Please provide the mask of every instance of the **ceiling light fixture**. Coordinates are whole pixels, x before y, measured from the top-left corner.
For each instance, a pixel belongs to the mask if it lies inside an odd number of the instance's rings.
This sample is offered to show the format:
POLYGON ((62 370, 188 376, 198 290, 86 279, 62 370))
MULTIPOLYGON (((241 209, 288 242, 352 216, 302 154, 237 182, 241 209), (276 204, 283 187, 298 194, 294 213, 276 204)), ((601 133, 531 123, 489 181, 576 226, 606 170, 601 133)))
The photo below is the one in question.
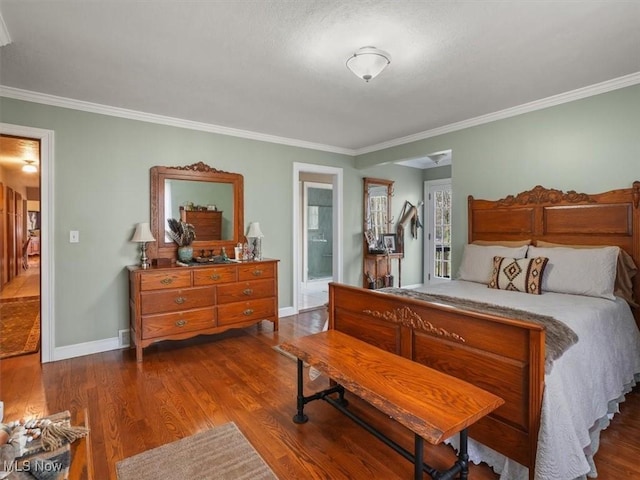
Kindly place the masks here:
POLYGON ((37 167, 34 163, 36 162, 32 160, 24 160, 25 164, 22 168, 22 171, 26 173, 37 173, 37 167))
POLYGON ((429 157, 432 162, 437 165, 446 157, 446 154, 437 154, 429 156, 429 157))
POLYGON ((367 46, 359 49, 346 61, 346 65, 354 74, 368 83, 372 79, 378 75, 390 64, 391 60, 390 54, 371 46, 367 46))

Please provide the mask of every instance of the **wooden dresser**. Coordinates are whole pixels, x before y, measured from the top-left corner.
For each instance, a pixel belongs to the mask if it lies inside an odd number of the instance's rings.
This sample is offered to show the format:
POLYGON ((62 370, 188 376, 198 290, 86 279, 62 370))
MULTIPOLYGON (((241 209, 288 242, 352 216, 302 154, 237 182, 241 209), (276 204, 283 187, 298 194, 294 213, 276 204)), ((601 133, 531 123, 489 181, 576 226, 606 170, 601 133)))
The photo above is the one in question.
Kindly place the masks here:
POLYGON ((186 339, 197 335, 218 333, 233 328, 246 327, 266 319, 273 323, 274 330, 278 330, 278 297, 277 260, 267 260, 188 267, 174 266, 170 267, 142 269, 136 266, 129 267, 131 340, 135 345, 137 362, 143 361, 143 348, 160 341, 186 339))
POLYGON ((181 209, 180 212, 182 221, 193 225, 197 234, 197 239, 209 241, 212 240, 222 240, 222 211, 187 210, 181 209))

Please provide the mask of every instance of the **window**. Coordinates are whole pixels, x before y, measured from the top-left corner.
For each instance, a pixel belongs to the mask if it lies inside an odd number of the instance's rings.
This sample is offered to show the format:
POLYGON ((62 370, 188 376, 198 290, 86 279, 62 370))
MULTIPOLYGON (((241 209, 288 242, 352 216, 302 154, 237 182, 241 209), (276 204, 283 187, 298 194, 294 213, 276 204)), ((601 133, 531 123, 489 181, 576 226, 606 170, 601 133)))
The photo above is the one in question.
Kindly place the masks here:
POLYGON ((319 206, 308 206, 308 230, 319 230, 319 206))
POLYGON ((425 215, 428 228, 425 237, 425 282, 441 280, 447 280, 451 278, 451 212, 452 208, 451 187, 451 180, 425 181, 425 215))

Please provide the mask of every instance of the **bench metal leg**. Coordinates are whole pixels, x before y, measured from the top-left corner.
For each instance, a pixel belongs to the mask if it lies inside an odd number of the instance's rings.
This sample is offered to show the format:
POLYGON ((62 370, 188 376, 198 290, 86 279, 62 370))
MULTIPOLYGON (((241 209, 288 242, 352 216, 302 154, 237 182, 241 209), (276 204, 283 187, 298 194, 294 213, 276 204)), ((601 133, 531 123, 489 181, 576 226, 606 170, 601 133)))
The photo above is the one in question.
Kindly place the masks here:
POLYGON ((303 371, 304 366, 302 360, 298 359, 297 362, 297 413, 293 417, 294 423, 301 424, 308 422, 308 416, 304 412, 304 406, 308 403, 315 400, 324 399, 329 395, 338 393, 339 397, 339 401, 341 405, 348 405, 348 401, 344 397, 345 390, 342 385, 337 384, 327 389, 308 396, 304 396, 303 387, 304 386, 303 371))
POLYGON ((461 466, 460 479, 463 480, 467 480, 468 476, 468 469, 469 465, 468 460, 469 459, 468 452, 468 432, 466 428, 461 431, 459 435, 460 441, 460 448, 458 456, 458 462, 461 466))
POLYGON ((303 375, 304 371, 303 360, 297 359, 297 414, 293 416, 293 421, 298 424, 302 424, 308 422, 308 417, 304 412, 304 406, 308 403, 315 400, 324 400, 333 406, 406 459, 414 463, 414 480, 422 480, 424 471, 434 480, 452 480, 457 477, 461 480, 468 480, 468 434, 467 429, 460 430, 460 447, 457 460, 452 467, 444 471, 439 471, 424 462, 424 439, 415 433, 415 447, 413 455, 405 449, 346 408, 349 402, 344 398, 345 388, 338 384, 327 389, 305 397, 303 389, 304 383, 303 375), (338 399, 329 396, 338 393, 338 399))
POLYGON ((303 393, 303 362, 301 359, 297 359, 297 414, 293 418, 294 423, 301 424, 308 422, 308 416, 304 414, 304 410, 305 400, 303 393))
POLYGON ((436 480, 451 480, 457 477, 461 480, 468 480, 468 430, 464 429, 459 432, 460 444, 459 451, 457 456, 457 460, 451 468, 445 471, 437 473, 431 477, 436 480))
POLYGON ((415 433, 415 440, 414 463, 414 480, 422 480, 423 476, 424 454, 424 443, 423 438, 419 435, 415 433))

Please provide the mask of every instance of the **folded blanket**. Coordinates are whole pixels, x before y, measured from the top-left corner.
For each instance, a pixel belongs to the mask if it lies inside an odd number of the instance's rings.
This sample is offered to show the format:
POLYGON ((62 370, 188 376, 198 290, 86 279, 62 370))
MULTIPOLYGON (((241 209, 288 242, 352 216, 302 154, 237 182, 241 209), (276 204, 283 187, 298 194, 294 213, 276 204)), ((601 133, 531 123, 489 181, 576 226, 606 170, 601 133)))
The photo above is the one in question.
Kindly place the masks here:
POLYGON ((517 309, 462 298, 390 287, 377 290, 376 291, 435 303, 439 303, 474 312, 494 315, 539 324, 545 327, 545 366, 548 374, 554 361, 562 356, 565 351, 579 340, 577 334, 564 323, 552 317, 517 309))

